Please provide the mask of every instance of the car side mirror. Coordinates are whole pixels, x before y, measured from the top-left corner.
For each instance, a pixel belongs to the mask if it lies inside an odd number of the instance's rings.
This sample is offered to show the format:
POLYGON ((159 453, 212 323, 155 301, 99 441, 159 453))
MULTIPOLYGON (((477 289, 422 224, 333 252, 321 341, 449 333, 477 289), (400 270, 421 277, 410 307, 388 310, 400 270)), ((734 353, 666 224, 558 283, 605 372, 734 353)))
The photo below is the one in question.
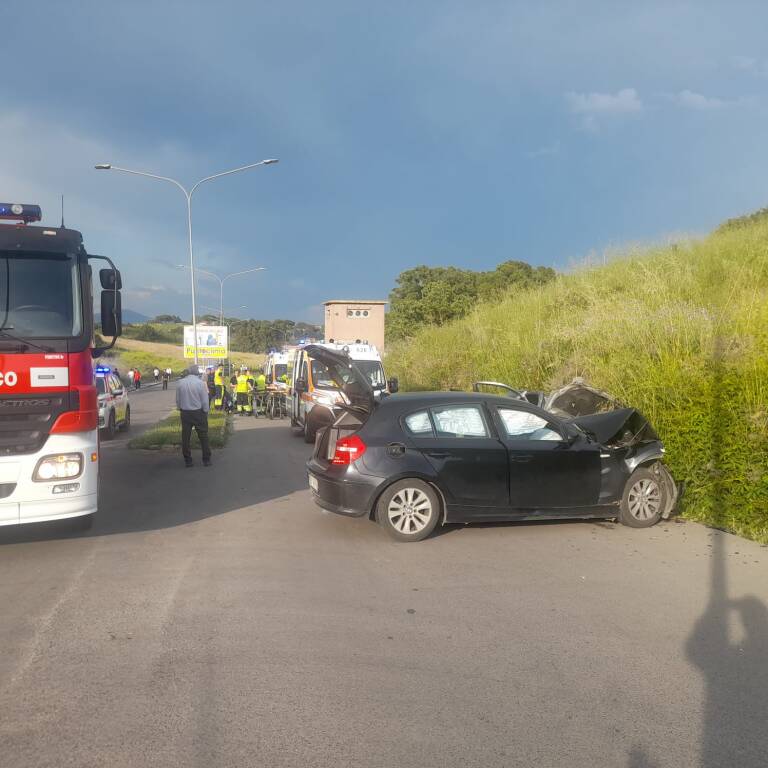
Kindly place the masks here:
POLYGON ((101 326, 103 335, 115 338, 122 334, 122 323, 121 296, 120 292, 113 290, 102 290, 101 297, 101 326))
POLYGON ((397 377, 393 377, 389 379, 388 386, 388 390, 391 394, 396 394, 399 390, 399 381, 397 377))
POLYGON ((307 381, 301 378, 297 378, 294 385, 295 392, 302 393, 307 391, 307 381))

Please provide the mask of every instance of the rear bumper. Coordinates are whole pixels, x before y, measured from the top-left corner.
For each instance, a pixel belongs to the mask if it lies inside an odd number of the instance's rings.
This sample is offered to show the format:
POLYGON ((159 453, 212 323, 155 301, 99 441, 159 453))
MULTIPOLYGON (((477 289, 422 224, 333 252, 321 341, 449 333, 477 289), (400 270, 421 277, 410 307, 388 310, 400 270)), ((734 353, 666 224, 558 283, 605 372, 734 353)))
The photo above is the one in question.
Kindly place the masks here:
POLYGON ((313 500, 317 505, 326 510, 341 515, 353 517, 361 517, 370 513, 377 495, 377 491, 383 480, 361 474, 355 472, 353 477, 348 476, 351 470, 346 468, 338 468, 346 473, 342 476, 331 477, 311 460, 308 464, 308 473, 313 500), (313 487, 313 479, 317 486, 313 487))

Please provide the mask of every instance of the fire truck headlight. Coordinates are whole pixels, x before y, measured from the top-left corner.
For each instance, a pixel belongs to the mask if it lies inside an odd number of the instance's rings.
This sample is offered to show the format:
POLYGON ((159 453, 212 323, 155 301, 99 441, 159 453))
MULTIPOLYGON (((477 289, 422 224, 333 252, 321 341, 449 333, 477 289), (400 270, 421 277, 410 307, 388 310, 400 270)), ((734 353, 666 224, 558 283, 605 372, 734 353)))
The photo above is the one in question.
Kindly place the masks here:
POLYGON ((76 453, 61 454, 45 456, 38 462, 33 475, 33 481, 38 482, 45 482, 62 479, 75 478, 81 474, 83 465, 83 459, 82 454, 76 453))

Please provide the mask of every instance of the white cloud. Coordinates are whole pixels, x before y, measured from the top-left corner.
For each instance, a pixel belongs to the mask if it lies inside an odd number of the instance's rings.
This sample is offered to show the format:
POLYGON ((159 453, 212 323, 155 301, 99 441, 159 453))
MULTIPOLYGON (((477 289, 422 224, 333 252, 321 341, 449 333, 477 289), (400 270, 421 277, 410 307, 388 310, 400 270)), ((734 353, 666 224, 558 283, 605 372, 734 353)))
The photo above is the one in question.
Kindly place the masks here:
POLYGON ((763 77, 768 77, 768 60, 747 56, 739 55, 732 57, 732 65, 739 70, 763 77))
POLYGON ((561 148, 561 144, 559 140, 550 144, 539 147, 526 153, 528 157, 535 158, 555 155, 559 153, 561 148))
POLYGON ((688 90, 684 90, 673 96, 673 100, 680 106, 692 109, 703 110, 714 110, 723 108, 731 105, 731 103, 716 97, 707 97, 701 94, 688 90))
POLYGON ((672 94, 668 98, 677 105, 684 108, 702 111, 711 111, 737 107, 741 107, 753 105, 757 103, 754 98, 744 97, 728 100, 715 97, 708 97, 698 93, 686 89, 676 94, 672 94))
POLYGON ((615 93, 606 93, 594 92, 586 93, 568 92, 565 97, 571 112, 579 116, 581 128, 594 132, 598 127, 598 118, 606 118, 624 115, 631 115, 641 113, 644 107, 637 91, 633 88, 624 88, 615 93))
POLYGON ((637 113, 643 111, 643 104, 635 88, 620 89, 616 94, 595 92, 587 93, 570 92, 565 95, 572 112, 579 114, 595 115, 599 114, 603 115, 637 113))

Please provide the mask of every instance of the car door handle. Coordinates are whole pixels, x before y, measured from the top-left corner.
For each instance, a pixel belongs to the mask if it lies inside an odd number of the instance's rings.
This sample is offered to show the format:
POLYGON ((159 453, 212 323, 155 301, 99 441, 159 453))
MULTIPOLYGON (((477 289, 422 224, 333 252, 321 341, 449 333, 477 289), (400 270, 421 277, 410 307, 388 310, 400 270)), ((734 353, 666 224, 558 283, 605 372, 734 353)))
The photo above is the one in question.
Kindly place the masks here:
POLYGON ((433 458, 444 459, 449 457, 449 453, 434 451, 427 451, 426 454, 433 458))
POLYGON ((521 463, 525 463, 529 462, 533 459, 533 455, 527 454, 520 455, 514 455, 509 458, 511 462, 521 463))

